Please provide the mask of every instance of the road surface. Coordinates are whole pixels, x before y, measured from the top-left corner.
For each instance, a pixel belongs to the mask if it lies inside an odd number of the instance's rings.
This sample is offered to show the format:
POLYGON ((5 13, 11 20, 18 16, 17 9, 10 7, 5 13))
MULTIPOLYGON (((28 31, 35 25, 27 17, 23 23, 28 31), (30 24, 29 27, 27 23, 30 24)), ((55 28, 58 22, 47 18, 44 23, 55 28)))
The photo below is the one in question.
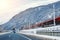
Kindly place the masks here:
POLYGON ((0 35, 0 40, 46 40, 46 39, 34 37, 35 36, 29 36, 18 33, 7 33, 9 34, 0 35))

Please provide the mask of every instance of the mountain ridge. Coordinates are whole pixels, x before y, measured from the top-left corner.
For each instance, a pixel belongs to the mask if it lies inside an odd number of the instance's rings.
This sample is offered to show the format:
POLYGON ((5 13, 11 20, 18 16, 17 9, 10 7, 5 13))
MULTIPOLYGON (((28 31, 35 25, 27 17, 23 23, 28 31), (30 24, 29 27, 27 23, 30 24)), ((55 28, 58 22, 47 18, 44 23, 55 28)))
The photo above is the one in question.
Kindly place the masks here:
POLYGON ((53 14, 53 4, 55 5, 56 13, 58 13, 57 15, 60 15, 60 12, 58 12, 60 11, 60 4, 59 6, 60 2, 60 1, 55 3, 54 3, 46 5, 36 7, 27 9, 14 16, 10 21, 2 25, 3 28, 4 26, 4 29, 12 29, 14 25, 16 28, 24 27, 25 26, 23 25, 28 26, 30 22, 30 25, 37 23, 35 22, 40 22, 41 20, 41 22, 45 20, 47 20, 50 18, 46 17, 46 19, 43 17, 47 15, 51 15, 52 12, 53 14), (59 11, 58 10, 57 12, 58 8, 59 10, 59 11), (37 15, 37 13, 38 13, 38 14, 37 15), (43 19, 42 20, 42 18, 43 18, 43 19))

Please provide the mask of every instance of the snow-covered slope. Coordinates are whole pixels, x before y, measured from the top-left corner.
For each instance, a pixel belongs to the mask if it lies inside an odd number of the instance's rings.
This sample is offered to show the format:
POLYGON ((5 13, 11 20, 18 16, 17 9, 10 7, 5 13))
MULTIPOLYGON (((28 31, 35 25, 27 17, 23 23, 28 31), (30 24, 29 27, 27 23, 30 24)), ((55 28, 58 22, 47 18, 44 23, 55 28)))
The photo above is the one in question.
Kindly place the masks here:
POLYGON ((59 16, 60 16, 60 1, 55 3, 50 4, 41 6, 36 7, 27 9, 16 15, 8 22, 2 25, 3 28, 4 26, 4 29, 10 29, 14 26, 17 28, 23 27, 24 25, 27 26, 30 24, 35 24, 36 22, 40 22, 50 19, 54 18, 53 17, 53 4, 55 5, 55 10, 56 8, 55 13, 56 11, 56 17, 59 16), (51 15, 51 18, 47 17, 50 15, 51 15))

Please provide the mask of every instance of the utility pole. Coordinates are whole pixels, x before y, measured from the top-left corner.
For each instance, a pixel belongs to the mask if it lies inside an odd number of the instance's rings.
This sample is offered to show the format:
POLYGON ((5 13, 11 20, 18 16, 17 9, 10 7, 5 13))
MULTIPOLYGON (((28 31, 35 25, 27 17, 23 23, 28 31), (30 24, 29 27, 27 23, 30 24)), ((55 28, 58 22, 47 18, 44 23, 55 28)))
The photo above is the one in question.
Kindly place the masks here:
MULTIPOLYGON (((54 27, 56 25, 55 14, 55 5, 53 3, 53 21, 54 27)), ((54 30, 52 30, 52 37, 54 34, 54 30)))
POLYGON ((55 5, 53 3, 53 19, 54 27, 56 25, 55 16, 55 5))

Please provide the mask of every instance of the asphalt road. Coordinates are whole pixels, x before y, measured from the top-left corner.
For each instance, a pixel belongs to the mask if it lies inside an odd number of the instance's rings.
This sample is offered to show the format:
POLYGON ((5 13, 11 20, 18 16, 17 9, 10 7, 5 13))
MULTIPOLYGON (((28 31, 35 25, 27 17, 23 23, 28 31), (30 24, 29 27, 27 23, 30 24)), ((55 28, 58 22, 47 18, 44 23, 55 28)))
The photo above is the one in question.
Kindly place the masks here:
POLYGON ((46 40, 42 38, 38 38, 33 36, 29 36, 18 33, 10 33, 8 34, 0 35, 0 40, 46 40))

